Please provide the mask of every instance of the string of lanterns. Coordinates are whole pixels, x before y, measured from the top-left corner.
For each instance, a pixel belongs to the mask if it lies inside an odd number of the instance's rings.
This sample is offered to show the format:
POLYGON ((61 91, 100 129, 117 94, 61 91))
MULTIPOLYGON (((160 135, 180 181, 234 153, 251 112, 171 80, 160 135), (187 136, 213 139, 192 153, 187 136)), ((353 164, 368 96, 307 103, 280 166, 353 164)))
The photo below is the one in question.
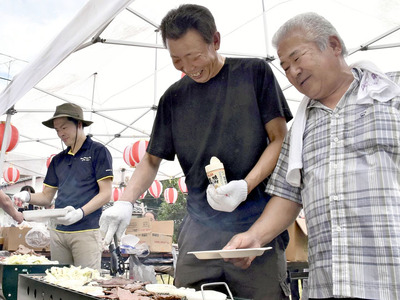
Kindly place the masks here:
MULTIPOLYGON (((156 199, 160 198, 163 191, 163 187, 162 183, 158 180, 154 180, 152 184, 138 199, 144 199, 148 192, 152 197, 156 199)), ((178 192, 175 188, 171 187, 164 190, 164 199, 167 203, 172 204, 176 202, 178 197, 178 192)), ((112 194, 112 201, 118 201, 122 194, 125 188, 115 187, 114 186, 112 194)), ((178 181, 179 188, 182 193, 187 193, 188 191, 185 181, 185 177, 181 177, 178 181)))
MULTIPOLYGON (((147 140, 139 140, 132 144, 127 146, 124 150, 123 154, 123 158, 126 164, 130 166, 130 167, 134 167, 138 164, 145 154, 149 143, 147 140)), ((152 184, 138 199, 144 199, 148 192, 153 198, 158 199, 161 195, 163 191, 163 186, 160 181, 154 180, 152 184)), ((175 188, 171 187, 164 190, 164 198, 167 203, 172 204, 176 202, 178 196, 178 192, 175 188)), ((185 182, 185 177, 181 177, 178 182, 179 187, 182 193, 189 193, 185 182)), ((122 194, 121 188, 115 187, 112 194, 112 198, 114 201, 118 201, 122 194)))
MULTIPOLYGON (((4 146, 6 149, 6 153, 12 151, 18 145, 19 139, 19 132, 18 130, 14 125, 10 124, 6 125, 6 122, 2 121, 0 123, 0 151, 4 146), (6 127, 7 126, 10 133, 7 139, 3 141, 5 133, 6 127)), ((9 166, 3 173, 3 178, 7 183, 12 184, 16 183, 19 180, 20 176, 20 172, 16 167, 12 166, 9 166)))
MULTIPOLYGON (((143 157, 146 151, 149 142, 146 140, 140 140, 127 146, 124 151, 123 156, 124 160, 129 166, 134 167, 138 164, 143 157)), ((0 151, 3 144, 7 147, 6 152, 12 151, 17 145, 19 141, 19 133, 17 128, 9 123, 10 129, 10 134, 7 140, 0 144, 0 151)), ((20 171, 12 165, 3 172, 3 177, 6 182, 12 184, 18 181, 20 177, 20 171)), ((138 199, 144 199, 148 192, 155 198, 160 198, 163 191, 163 187, 160 181, 155 180, 149 189, 144 192, 138 199)), ((166 189, 164 192, 164 197, 166 202, 171 204, 176 202, 178 194, 177 190, 172 187, 166 189)), ((123 193, 123 188, 114 187, 112 194, 112 200, 117 201, 123 193)), ((181 177, 178 181, 179 188, 183 194, 188 192, 188 190, 185 181, 185 177, 181 177)), ((6 122, 2 121, 0 123, 0 141, 3 141, 4 134, 6 127, 6 122)), ((48 168, 53 158, 56 154, 51 154, 46 160, 46 167, 48 168)))
POLYGON ((126 164, 130 166, 131 167, 135 167, 140 161, 143 157, 146 152, 147 147, 149 142, 146 140, 140 140, 128 146, 124 149, 123 156, 123 158, 126 164))

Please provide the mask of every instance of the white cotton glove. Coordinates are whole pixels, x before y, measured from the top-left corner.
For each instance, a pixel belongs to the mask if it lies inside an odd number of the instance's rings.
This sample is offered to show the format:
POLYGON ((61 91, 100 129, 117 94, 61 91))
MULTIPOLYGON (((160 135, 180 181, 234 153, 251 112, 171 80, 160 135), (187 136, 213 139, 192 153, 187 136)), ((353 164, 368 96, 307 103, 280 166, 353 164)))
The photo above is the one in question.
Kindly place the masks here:
POLYGON ((247 197, 248 187, 246 180, 234 180, 225 185, 218 187, 216 190, 211 183, 207 188, 207 200, 210 206, 214 209, 219 211, 230 212, 234 211, 241 202, 245 201, 247 197))
POLYGON ((104 236, 104 244, 109 245, 113 239, 115 233, 117 235, 117 239, 120 240, 126 228, 129 224, 131 220, 132 215, 133 207, 131 203, 127 201, 116 201, 113 206, 103 211, 99 221, 100 225, 100 230, 104 236))
POLYGON ((71 206, 68 206, 64 208, 68 211, 67 214, 63 217, 57 217, 54 222, 56 224, 66 225, 70 225, 75 223, 81 220, 84 216, 84 214, 82 208, 75 209, 75 208, 71 206))
POLYGON ((26 203, 29 203, 31 199, 31 196, 29 192, 27 191, 22 191, 13 195, 13 200, 16 206, 21 207, 26 203))

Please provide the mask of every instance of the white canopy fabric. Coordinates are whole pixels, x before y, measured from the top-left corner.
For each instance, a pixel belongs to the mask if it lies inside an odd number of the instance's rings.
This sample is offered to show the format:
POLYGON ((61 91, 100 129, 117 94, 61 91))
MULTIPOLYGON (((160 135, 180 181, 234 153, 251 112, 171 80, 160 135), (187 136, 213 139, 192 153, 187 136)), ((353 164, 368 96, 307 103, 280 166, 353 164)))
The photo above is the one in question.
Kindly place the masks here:
MULTIPOLYGON (((62 150, 62 145, 54 130, 45 127, 40 123, 52 116, 56 106, 65 102, 75 103, 83 107, 86 119, 90 119, 95 123, 86 129, 86 134, 92 134, 94 139, 105 144, 112 153, 116 184, 135 171, 125 163, 122 156, 125 147, 140 139, 149 139, 159 97, 172 83, 180 79, 181 74, 173 68, 168 52, 163 47, 157 27, 168 10, 184 3, 196 3, 208 7, 213 14, 222 37, 220 53, 227 56, 243 56, 264 58, 271 62, 273 69, 294 113, 302 96, 290 86, 283 73, 270 42, 273 34, 284 21, 301 12, 314 11, 324 16, 335 25, 350 50, 349 63, 364 59, 372 60, 384 71, 400 71, 400 37, 399 0, 332 0, 320 1, 316 0, 268 1, 208 0, 190 1, 168 0, 91 0, 86 3, 78 14, 42 52, 18 74, 13 77, 11 82, 0 95, 0 111, 5 121, 7 110, 12 124, 18 128, 20 135, 20 142, 14 150, 4 156, 3 170, 12 164, 18 168, 23 175, 34 176, 44 176, 46 172, 46 161, 47 157, 62 150)), ((157 179, 165 179, 183 176, 177 161, 162 163, 157 179)))

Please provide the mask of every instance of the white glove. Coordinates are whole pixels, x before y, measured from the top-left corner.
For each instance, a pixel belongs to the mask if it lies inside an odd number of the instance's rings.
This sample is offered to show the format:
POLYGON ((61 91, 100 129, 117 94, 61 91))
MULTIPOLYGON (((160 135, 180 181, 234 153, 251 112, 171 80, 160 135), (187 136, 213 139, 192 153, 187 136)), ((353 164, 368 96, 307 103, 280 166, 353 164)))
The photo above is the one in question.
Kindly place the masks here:
POLYGON ((56 224, 66 225, 70 225, 75 223, 82 219, 84 217, 84 213, 82 209, 82 208, 75 209, 75 208, 71 206, 68 206, 64 208, 69 212, 63 217, 57 217, 54 222, 56 224))
POLYGON ((13 195, 13 200, 16 206, 21 207, 22 207, 24 203, 29 203, 31 199, 31 196, 29 192, 27 191, 22 191, 13 195))
POLYGON ((246 180, 234 180, 225 185, 218 187, 216 190, 211 183, 207 188, 207 200, 210 206, 214 209, 219 211, 230 212, 234 211, 241 202, 245 201, 247 197, 248 187, 246 180))
POLYGON ((117 239, 120 240, 126 228, 129 224, 131 220, 132 215, 133 207, 131 203, 127 201, 116 201, 113 206, 103 211, 99 221, 100 225, 100 230, 104 236, 104 244, 109 245, 113 239, 115 233, 117 235, 117 239))

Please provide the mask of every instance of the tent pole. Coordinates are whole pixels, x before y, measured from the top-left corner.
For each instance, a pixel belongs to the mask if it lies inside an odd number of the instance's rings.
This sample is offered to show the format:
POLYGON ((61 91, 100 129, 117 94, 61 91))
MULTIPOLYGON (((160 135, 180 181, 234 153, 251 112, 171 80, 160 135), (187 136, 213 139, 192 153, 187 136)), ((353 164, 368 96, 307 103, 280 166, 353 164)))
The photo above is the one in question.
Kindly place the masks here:
POLYGON ((134 10, 129 7, 126 7, 126 11, 127 10, 133 14, 140 18, 149 24, 155 27, 156 28, 160 27, 159 26, 159 25, 147 18, 143 15, 134 10))
POLYGON ((367 42, 364 44, 360 45, 360 47, 356 49, 350 50, 348 52, 348 56, 352 55, 353 54, 358 51, 363 51, 367 50, 371 48, 370 45, 391 34, 399 30, 400 30, 400 25, 399 25, 388 31, 367 42))
POLYGON ((267 56, 266 60, 269 61, 273 60, 273 56, 269 55, 270 51, 269 46, 268 29, 267 22, 267 11, 265 7, 265 0, 261 0, 263 9, 263 18, 264 28, 264 32, 266 55, 267 56))
MULTIPOLYGON (((96 83, 97 73, 96 71, 93 75, 93 84, 92 93, 91 110, 90 119, 92 122, 93 117, 94 101, 95 95, 96 83)), ((92 126, 91 128, 89 125, 89 133, 91 133, 92 126)))
POLYGON ((126 187, 125 178, 125 173, 126 169, 125 168, 121 168, 120 171, 121 171, 120 186, 121 187, 126 187))
MULTIPOLYGON (((154 105, 157 105, 157 79, 158 73, 157 75, 158 69, 158 50, 159 49, 155 48, 155 62, 154 79, 154 105)), ((156 46, 158 43, 158 37, 159 29, 157 29, 155 30, 156 36, 156 46)), ((153 113, 153 114, 155 118, 156 111, 155 109, 153 113)))
POLYGON ((32 181, 31 185, 36 191, 36 176, 32 176, 32 181))

